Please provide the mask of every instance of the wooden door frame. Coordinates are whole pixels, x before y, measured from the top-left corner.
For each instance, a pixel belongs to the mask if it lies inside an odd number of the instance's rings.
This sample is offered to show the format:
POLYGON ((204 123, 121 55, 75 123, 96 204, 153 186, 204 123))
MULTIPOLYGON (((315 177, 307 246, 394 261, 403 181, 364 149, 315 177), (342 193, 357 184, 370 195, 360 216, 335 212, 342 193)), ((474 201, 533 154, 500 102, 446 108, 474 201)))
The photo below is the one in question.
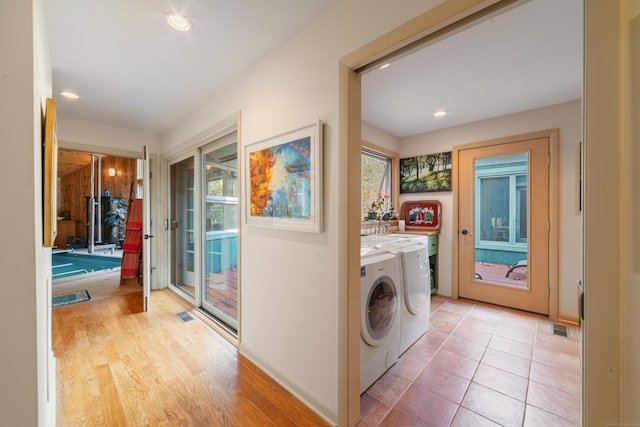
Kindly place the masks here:
POLYGON ((452 226, 454 227, 452 243, 453 254, 452 259, 452 297, 456 299, 459 297, 459 279, 458 275, 459 261, 459 248, 457 237, 459 233, 459 199, 459 152, 463 150, 485 147, 516 142, 529 139, 548 138, 549 142, 549 218, 550 224, 548 257, 549 255, 549 318, 553 321, 558 320, 559 310, 559 205, 559 133, 558 129, 542 131, 518 135, 454 146, 452 150, 452 178, 453 212, 452 226))

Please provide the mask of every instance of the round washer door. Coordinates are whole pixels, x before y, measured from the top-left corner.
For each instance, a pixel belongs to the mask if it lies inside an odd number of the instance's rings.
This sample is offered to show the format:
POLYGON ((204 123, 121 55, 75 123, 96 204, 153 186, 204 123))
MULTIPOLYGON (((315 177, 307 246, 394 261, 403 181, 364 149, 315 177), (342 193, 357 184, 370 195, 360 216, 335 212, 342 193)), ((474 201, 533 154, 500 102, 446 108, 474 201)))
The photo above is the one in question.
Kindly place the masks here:
POLYGON ((378 346, 385 338, 393 326, 397 316, 398 308, 398 295, 396 286, 392 279, 388 276, 380 276, 373 284, 370 289, 362 311, 362 321, 361 334, 364 341, 371 346, 378 346))

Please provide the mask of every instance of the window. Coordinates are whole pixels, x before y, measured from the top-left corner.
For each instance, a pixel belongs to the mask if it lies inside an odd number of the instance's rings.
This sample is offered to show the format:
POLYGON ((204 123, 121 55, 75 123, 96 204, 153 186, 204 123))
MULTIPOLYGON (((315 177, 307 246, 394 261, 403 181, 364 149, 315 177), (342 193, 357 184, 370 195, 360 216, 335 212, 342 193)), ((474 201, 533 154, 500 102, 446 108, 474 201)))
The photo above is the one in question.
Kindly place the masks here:
POLYGON ((237 217, 237 209, 238 200, 237 196, 238 178, 237 170, 230 169, 218 164, 212 164, 208 163, 206 167, 206 180, 205 197, 206 209, 205 213, 206 231, 237 229, 238 220, 237 217))
POLYGON ((527 191, 528 184, 527 179, 528 157, 526 153, 503 156, 484 159, 476 159, 475 163, 476 185, 476 195, 475 206, 477 230, 479 230, 477 238, 477 248, 497 249, 497 245, 522 245, 526 248, 528 220, 527 191))
POLYGON ((135 198, 142 199, 143 197, 143 190, 144 168, 144 159, 136 159, 136 177, 135 194, 135 198))
POLYGON ((380 194, 385 195, 389 195, 389 207, 393 206, 391 197, 392 191, 391 181, 392 171, 392 159, 388 156, 365 149, 361 151, 361 218, 365 218, 373 202, 377 199, 380 194))

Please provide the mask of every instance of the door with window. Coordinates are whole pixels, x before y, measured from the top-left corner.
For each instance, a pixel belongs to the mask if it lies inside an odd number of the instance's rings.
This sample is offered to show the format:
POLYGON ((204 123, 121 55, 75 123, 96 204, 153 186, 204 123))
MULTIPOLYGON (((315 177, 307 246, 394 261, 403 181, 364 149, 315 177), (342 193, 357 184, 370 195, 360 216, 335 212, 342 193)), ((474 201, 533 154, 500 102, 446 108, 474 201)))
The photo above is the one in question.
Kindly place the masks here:
POLYGON ((458 264, 459 296, 467 298, 544 314, 549 314, 549 228, 550 222, 549 207, 549 138, 544 137, 458 150, 458 244, 458 264))
POLYGON ((201 171, 202 181, 202 217, 203 221, 202 228, 204 236, 202 240, 203 269, 202 288, 202 307, 234 331, 238 329, 238 239, 239 217, 238 200, 239 194, 237 137, 235 132, 209 144, 201 149, 202 163, 201 171))

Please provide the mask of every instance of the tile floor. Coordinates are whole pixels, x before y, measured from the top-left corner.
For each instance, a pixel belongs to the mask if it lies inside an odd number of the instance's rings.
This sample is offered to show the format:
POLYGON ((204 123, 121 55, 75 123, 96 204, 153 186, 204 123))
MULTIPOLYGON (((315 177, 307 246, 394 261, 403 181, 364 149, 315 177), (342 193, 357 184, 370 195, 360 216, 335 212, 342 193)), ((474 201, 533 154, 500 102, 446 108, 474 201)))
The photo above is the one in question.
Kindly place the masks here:
POLYGON ((434 295, 431 302, 430 331, 401 356, 400 360, 361 396, 361 427, 388 426, 433 426, 581 426, 581 376, 579 350, 579 333, 577 327, 568 325, 569 338, 554 335, 552 322, 543 316, 460 299, 455 300, 434 295))

